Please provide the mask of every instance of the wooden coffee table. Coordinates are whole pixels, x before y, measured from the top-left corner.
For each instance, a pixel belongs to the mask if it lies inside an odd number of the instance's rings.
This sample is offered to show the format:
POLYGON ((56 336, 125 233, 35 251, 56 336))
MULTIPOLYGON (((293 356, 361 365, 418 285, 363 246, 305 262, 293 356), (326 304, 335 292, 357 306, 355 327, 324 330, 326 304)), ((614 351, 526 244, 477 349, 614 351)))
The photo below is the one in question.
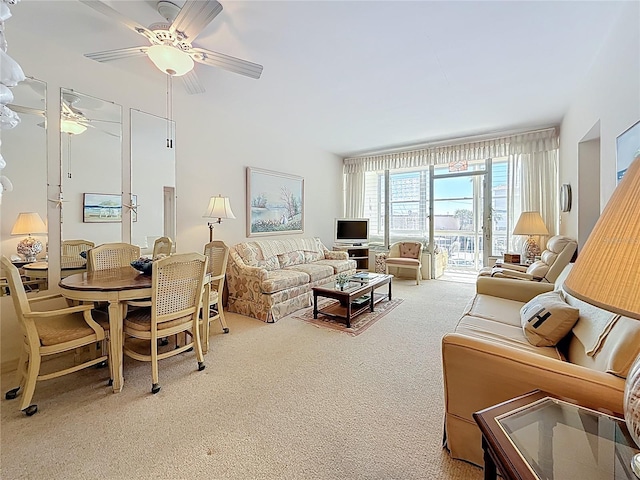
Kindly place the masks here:
POLYGON ((345 319, 347 328, 351 328, 351 319, 367 310, 373 312, 375 304, 385 300, 392 300, 392 281, 393 275, 370 273, 367 280, 352 278, 348 284, 341 289, 332 283, 312 288, 313 292, 314 319, 318 319, 318 313, 327 316, 345 319), (318 309, 318 297, 331 298, 339 301, 321 309, 318 309), (375 293, 376 289, 388 284, 388 294, 375 293))

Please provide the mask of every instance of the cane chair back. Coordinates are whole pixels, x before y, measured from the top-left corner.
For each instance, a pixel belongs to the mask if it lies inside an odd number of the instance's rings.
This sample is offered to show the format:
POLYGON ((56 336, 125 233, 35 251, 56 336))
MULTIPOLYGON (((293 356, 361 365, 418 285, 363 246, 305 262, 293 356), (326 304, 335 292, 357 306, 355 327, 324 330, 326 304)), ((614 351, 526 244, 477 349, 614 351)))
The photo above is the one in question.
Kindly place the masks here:
POLYGON ((3 255, 1 262, 11 292, 11 296, 21 329, 23 341, 18 370, 19 386, 6 393, 6 399, 14 399, 22 388, 22 398, 19 408, 29 416, 37 412, 37 405, 30 405, 37 381, 50 379, 107 361, 108 356, 102 356, 59 370, 45 374, 40 374, 40 367, 43 357, 74 351, 78 348, 104 341, 105 335, 104 331, 91 315, 92 305, 84 305, 69 307, 63 301, 64 307, 49 311, 33 310, 30 304, 41 301, 49 301, 57 298, 62 299, 62 295, 51 295, 27 298, 18 269, 3 255))
POLYGON ((198 253, 185 253, 162 258, 154 261, 152 269, 152 294, 151 309, 134 309, 125 317, 124 326, 125 341, 124 354, 139 361, 149 361, 152 365, 152 393, 157 393, 160 389, 159 383, 158 360, 179 354, 193 348, 196 352, 199 370, 205 369, 200 334, 200 323, 199 316, 202 305, 202 298, 207 268, 207 257, 198 253), (171 347, 166 351, 158 353, 158 339, 176 335, 185 331, 185 344, 181 346, 171 347), (150 342, 150 355, 146 350, 141 350, 139 343, 134 339, 142 339, 150 342), (187 341, 188 336, 191 340, 187 341))
POLYGON ((203 312, 208 321, 204 322, 205 326, 205 330, 203 334, 203 342, 205 354, 208 351, 210 327, 210 323, 216 320, 219 320, 224 333, 228 333, 229 331, 224 314, 222 302, 222 298, 229 254, 229 248, 223 241, 213 241, 205 245, 204 249, 204 253, 209 259, 208 265, 209 281, 207 288, 205 290, 205 296, 208 289, 208 306, 207 311, 203 312), (215 311, 210 309, 215 305, 215 311))
POLYGON ((168 237, 160 237, 155 240, 152 255, 154 259, 159 255, 162 254, 167 256, 171 255, 173 245, 173 241, 168 237))
POLYGON ((125 243, 105 243, 89 250, 87 268, 90 271, 96 271, 129 266, 132 261, 137 260, 140 256, 140 247, 138 246, 125 243))
POLYGON ((95 247, 95 243, 85 240, 63 240, 62 243, 62 256, 73 257, 80 256, 80 253, 84 251, 85 252, 95 247))

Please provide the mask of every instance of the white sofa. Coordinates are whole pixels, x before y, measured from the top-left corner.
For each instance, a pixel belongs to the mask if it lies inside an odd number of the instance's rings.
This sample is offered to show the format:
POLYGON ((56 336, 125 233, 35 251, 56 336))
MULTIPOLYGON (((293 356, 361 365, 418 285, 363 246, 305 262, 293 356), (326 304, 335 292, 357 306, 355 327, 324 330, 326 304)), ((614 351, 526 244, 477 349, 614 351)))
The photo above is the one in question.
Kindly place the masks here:
POLYGON ((346 251, 329 251, 318 238, 294 238, 296 239, 253 241, 236 244, 230 248, 227 270, 228 300, 228 310, 268 322, 274 322, 292 312, 311 305, 312 287, 335 281, 337 273, 356 274, 356 261, 349 259, 346 251))
MULTIPOLYGON (((479 277, 476 284, 477 292, 468 305, 454 332, 442 338, 442 357, 445 397, 445 444, 453 458, 462 459, 478 465, 483 465, 480 432, 471 415, 475 412, 536 389, 575 400, 585 406, 619 413, 623 411, 623 395, 625 379, 630 366, 640 351, 640 321, 618 316, 581 301, 563 291, 565 302, 579 310, 579 319, 568 334, 555 346, 533 346, 527 339, 522 329, 520 310, 524 304, 537 295, 554 289, 554 284, 490 277, 479 277)), ((556 281, 555 288, 559 290, 570 268, 570 263, 556 281)))

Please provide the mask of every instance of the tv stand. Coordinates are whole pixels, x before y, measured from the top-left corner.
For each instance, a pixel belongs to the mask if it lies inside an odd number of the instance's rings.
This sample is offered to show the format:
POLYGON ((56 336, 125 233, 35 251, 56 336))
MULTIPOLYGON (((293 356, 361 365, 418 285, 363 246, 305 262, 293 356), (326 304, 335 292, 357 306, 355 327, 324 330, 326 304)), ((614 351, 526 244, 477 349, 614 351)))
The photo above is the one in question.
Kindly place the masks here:
POLYGON ((369 248, 370 247, 356 244, 350 245, 342 245, 336 244, 333 248, 334 251, 345 251, 348 253, 349 259, 355 260, 357 264, 355 268, 359 271, 369 271, 369 248))

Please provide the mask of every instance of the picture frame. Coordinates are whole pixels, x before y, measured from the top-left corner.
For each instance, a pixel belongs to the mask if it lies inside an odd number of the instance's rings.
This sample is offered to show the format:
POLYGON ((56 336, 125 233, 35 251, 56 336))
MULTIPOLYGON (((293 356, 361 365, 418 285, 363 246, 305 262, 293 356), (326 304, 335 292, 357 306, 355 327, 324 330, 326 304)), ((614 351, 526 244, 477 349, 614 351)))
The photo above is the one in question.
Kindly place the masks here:
POLYGON ((286 234, 298 234, 304 232, 304 178, 299 176, 256 168, 246 167, 246 201, 247 237, 286 234))
POLYGON ((117 223, 122 222, 122 196, 118 194, 83 193, 83 223, 117 223))
POLYGON ((640 120, 639 120, 619 135, 616 139, 616 167, 617 183, 619 183, 633 160, 640 155, 640 120))

